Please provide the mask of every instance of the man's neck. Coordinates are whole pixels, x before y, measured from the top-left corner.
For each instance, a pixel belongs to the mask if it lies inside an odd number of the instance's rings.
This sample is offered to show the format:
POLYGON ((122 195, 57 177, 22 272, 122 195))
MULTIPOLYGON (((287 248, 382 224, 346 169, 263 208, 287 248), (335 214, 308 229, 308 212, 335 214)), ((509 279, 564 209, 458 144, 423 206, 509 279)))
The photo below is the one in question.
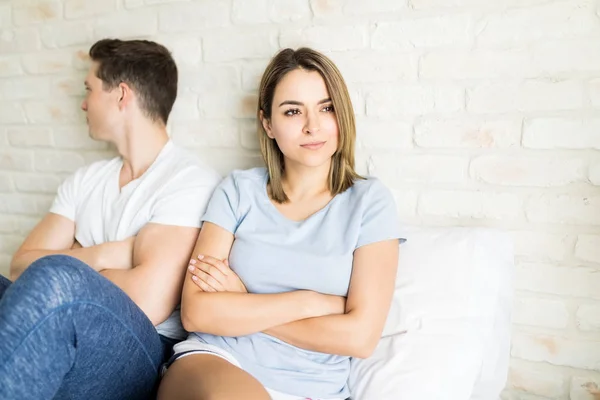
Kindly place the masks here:
POLYGON ((147 126, 134 129, 128 129, 122 139, 115 144, 119 153, 123 160, 123 164, 120 181, 122 186, 143 175, 146 170, 150 167, 166 144, 169 139, 165 127, 157 124, 148 124, 147 126))

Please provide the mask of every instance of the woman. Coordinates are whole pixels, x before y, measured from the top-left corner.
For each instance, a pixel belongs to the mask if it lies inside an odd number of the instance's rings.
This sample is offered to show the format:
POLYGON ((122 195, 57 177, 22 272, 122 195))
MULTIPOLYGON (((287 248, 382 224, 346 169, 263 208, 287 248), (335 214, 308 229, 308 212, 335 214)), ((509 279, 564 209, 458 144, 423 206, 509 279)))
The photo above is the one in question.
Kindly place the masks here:
POLYGON ((305 48, 296 51, 285 49, 276 55, 265 70, 260 86, 258 113, 260 144, 266 167, 234 172, 217 188, 208 206, 183 290, 181 311, 183 326, 192 333, 187 340, 177 345, 159 391, 159 399, 341 399, 349 396, 347 384, 351 357, 365 358, 372 353, 381 335, 392 298, 398 257, 399 227, 392 195, 377 179, 363 179, 354 170, 355 123, 350 98, 344 81, 335 65, 322 54, 305 48))

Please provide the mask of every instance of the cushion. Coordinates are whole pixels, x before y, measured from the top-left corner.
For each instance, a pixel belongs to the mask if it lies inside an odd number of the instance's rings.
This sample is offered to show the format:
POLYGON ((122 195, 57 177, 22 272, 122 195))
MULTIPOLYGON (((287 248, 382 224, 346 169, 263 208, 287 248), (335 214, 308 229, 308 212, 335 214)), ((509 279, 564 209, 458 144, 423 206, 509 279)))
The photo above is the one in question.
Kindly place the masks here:
POLYGON ((382 338, 373 355, 367 359, 353 359, 349 383, 353 400, 389 399, 484 400, 497 399, 506 382, 510 349, 510 324, 514 262, 512 240, 506 232, 483 228, 409 228, 405 230, 406 243, 401 246, 395 294, 382 338))

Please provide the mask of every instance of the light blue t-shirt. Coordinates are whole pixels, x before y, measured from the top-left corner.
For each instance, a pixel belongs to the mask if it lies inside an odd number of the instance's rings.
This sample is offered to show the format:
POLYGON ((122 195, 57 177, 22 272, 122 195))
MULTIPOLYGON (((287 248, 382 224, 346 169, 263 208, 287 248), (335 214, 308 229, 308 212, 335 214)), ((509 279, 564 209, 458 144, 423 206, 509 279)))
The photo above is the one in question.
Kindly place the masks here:
MULTIPOLYGON (((324 208, 302 221, 297 222, 284 217, 267 196, 268 173, 264 167, 243 171, 235 171, 223 181, 213 194, 203 219, 230 231, 235 237, 229 259, 231 268, 242 280, 250 293, 270 294, 298 290, 310 290, 330 295, 347 296, 352 271, 353 253, 358 247, 380 241, 401 238, 400 227, 393 198, 389 190, 376 178, 357 180, 351 188, 333 198, 324 208)), ((201 333, 194 333, 200 340, 219 347, 232 354, 246 370, 268 388, 293 395, 324 398, 337 398, 350 396, 347 385, 351 357, 326 354, 297 348, 263 332, 240 337, 224 337, 201 333)))

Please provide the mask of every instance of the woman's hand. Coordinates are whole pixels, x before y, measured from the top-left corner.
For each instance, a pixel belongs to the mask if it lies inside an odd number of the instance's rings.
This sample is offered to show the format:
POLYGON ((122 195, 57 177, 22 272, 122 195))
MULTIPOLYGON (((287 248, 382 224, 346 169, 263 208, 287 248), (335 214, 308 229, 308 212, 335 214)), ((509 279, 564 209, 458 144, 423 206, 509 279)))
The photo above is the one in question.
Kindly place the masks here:
POLYGON ((236 292, 247 293, 247 289, 239 277, 230 268, 227 260, 220 260, 210 256, 198 255, 197 259, 191 259, 187 270, 192 280, 199 288, 205 292, 236 292))

